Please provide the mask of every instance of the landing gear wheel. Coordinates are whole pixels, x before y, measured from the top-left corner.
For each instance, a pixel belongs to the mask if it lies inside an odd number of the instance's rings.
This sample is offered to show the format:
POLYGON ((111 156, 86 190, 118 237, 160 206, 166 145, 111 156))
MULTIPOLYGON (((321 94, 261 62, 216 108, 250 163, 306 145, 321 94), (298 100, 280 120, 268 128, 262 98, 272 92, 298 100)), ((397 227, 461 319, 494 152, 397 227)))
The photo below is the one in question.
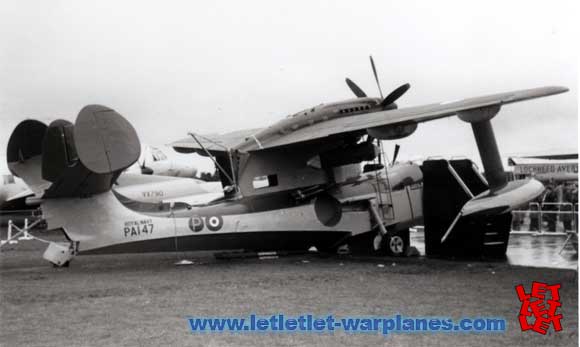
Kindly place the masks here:
POLYGON ((410 240, 409 229, 391 233, 387 233, 383 240, 383 248, 388 255, 398 257, 406 256, 410 246, 410 240))
POLYGON ((402 238, 398 235, 395 235, 390 238, 389 245, 389 250, 392 254, 396 255, 400 255, 403 254, 404 250, 404 242, 402 238))

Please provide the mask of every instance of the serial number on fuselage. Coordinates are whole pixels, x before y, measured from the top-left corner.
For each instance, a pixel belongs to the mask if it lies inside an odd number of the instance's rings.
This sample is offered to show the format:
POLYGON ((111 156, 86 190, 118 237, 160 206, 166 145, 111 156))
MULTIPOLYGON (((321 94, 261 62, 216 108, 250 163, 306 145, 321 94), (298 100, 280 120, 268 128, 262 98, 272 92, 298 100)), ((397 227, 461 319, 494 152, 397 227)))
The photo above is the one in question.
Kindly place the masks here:
POLYGON ((132 221, 128 221, 124 223, 124 228, 123 232, 125 237, 129 237, 138 236, 143 234, 150 235, 152 234, 154 227, 154 223, 153 225, 152 219, 143 219, 145 220, 132 221))
POLYGON ((164 197, 164 192, 160 190, 158 191, 146 191, 142 192, 142 196, 145 198, 155 198, 164 197))

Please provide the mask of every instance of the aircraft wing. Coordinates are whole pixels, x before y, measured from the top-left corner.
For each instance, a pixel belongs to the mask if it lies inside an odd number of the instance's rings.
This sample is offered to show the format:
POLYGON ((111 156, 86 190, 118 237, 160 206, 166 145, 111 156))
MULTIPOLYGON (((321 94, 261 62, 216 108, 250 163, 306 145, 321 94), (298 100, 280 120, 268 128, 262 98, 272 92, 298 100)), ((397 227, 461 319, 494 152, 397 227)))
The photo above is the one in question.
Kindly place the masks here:
MULTIPOLYGON (((254 129, 248 129, 236 131, 224 134, 220 134, 202 135, 194 134, 203 147, 211 153, 214 154, 217 152, 223 152, 245 141, 245 139, 259 132, 262 128, 258 128, 254 129)), ((205 156, 206 154, 201 145, 190 136, 186 138, 176 141, 170 144, 177 152, 184 153, 192 153, 194 152, 205 156)))
POLYGON ((455 101, 438 103, 358 115, 347 117, 336 118, 294 131, 290 133, 266 140, 261 139, 261 149, 253 142, 251 147, 242 148, 244 150, 255 150, 279 147, 319 139, 331 136, 363 131, 368 128, 400 124, 424 122, 455 115, 459 112, 496 105, 502 105, 563 93, 569 90, 564 87, 542 87, 532 89, 522 90, 477 97, 455 101))

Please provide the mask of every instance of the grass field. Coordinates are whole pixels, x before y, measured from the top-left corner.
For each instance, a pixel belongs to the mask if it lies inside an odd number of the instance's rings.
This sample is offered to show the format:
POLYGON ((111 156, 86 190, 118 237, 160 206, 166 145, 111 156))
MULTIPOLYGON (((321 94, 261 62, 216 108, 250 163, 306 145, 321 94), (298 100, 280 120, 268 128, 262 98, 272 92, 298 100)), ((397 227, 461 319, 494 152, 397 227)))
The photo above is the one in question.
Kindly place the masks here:
POLYGON ((0 345, 7 346, 27 345, 34 346, 102 346, 117 345, 140 346, 180 345, 240 346, 305 345, 472 346, 575 346, 578 342, 577 271, 510 266, 504 263, 456 262, 418 258, 368 258, 338 257, 324 258, 314 255, 295 256, 271 260, 244 259, 216 260, 208 253, 186 254, 196 264, 189 266, 174 266, 174 262, 185 254, 155 254, 76 257, 69 268, 52 268, 40 258, 45 245, 36 242, 21 243, 0 253, 0 284, 1 312, 0 345), (504 317, 509 321, 506 334, 426 334, 356 335, 340 332, 333 334, 190 334, 186 316, 244 316, 251 313, 266 315, 281 313, 292 315, 311 313, 317 315, 366 315, 389 316, 399 313, 409 316, 448 316, 453 318, 480 316, 504 317), (522 283, 528 288, 533 280, 562 284, 561 295, 564 331, 543 336, 532 332, 521 332, 516 319, 520 306, 513 286, 522 283))

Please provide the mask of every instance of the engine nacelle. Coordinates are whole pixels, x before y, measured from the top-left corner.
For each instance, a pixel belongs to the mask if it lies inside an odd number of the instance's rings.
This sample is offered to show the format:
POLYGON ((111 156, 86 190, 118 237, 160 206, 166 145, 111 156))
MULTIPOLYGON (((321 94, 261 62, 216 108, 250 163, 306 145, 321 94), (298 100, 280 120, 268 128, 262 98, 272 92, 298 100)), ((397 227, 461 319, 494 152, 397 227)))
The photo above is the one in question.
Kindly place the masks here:
POLYGON ((371 136, 378 139, 385 140, 394 140, 403 138, 408 136, 415 132, 418 126, 418 123, 409 123, 405 124, 397 124, 375 127, 367 129, 367 133, 371 136))

